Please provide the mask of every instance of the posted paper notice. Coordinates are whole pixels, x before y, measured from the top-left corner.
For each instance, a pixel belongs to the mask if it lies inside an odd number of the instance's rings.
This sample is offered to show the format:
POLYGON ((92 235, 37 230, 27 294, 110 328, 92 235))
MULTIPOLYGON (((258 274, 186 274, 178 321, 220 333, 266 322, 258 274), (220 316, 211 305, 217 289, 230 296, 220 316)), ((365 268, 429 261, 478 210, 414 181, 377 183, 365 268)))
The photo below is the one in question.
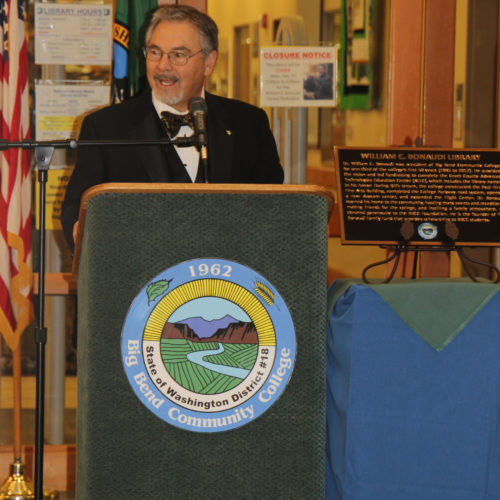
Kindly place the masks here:
POLYGON ((337 94, 334 82, 336 81, 336 47, 279 47, 262 47, 260 57, 261 81, 261 106, 284 107, 310 107, 335 106, 337 102, 337 94))

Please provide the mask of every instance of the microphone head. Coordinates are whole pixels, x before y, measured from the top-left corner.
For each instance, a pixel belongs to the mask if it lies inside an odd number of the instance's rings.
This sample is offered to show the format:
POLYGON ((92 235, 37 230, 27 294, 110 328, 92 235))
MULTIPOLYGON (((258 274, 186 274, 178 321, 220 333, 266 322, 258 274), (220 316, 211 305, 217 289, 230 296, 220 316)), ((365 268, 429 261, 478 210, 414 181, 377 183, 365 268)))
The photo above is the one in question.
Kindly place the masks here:
POLYGON ((205 100, 201 97, 193 97, 189 102, 189 110, 192 114, 199 113, 199 112, 206 113, 207 111, 207 106, 205 100))

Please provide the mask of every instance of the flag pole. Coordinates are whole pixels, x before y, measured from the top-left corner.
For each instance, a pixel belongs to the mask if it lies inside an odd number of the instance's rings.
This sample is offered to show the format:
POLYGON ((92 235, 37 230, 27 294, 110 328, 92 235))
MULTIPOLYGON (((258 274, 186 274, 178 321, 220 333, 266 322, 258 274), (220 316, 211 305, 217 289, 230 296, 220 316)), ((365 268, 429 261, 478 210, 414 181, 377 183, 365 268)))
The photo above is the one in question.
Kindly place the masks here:
POLYGON ((14 500, 29 499, 34 499, 33 485, 28 482, 24 476, 24 464, 22 460, 22 388, 21 347, 20 343, 13 349, 12 354, 13 411, 13 447, 14 461, 10 466, 10 475, 0 488, 0 500, 6 500, 10 499, 14 500))
POLYGON ((21 459, 22 455, 22 389, 21 382, 22 378, 21 359, 21 345, 20 340, 17 346, 12 353, 13 357, 13 411, 14 445, 14 460, 21 459))

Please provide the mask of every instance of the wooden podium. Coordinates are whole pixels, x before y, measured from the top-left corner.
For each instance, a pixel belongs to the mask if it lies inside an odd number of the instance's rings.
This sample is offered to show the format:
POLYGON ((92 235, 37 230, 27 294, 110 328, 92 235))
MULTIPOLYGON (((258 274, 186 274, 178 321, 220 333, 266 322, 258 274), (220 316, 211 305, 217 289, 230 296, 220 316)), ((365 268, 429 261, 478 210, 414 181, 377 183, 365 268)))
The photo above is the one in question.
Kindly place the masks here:
POLYGON ((196 498, 323 499, 325 466, 325 351, 327 260, 327 224, 333 201, 328 190, 316 186, 264 185, 104 184, 88 190, 82 200, 73 271, 78 277, 78 385, 76 494, 79 499, 125 498, 172 499, 196 498), (249 423, 221 432, 195 432, 172 425, 148 409, 138 398, 128 380, 122 354, 122 335, 134 301, 148 283, 165 270, 196 259, 223 259, 252 270, 279 293, 292 318, 296 345, 295 365, 290 380, 277 401, 266 411, 249 423))

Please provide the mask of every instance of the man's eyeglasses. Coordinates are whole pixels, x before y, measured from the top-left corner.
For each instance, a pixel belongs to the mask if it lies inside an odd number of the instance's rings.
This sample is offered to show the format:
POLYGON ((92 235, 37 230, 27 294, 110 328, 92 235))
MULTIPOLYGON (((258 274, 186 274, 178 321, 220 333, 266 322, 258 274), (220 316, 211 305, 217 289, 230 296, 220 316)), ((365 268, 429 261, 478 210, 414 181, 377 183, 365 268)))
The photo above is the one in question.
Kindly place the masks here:
POLYGON ((202 49, 192 54, 187 54, 183 52, 176 51, 164 52, 159 48, 155 46, 145 47, 143 49, 144 55, 146 59, 153 62, 159 62, 165 54, 168 58, 171 64, 178 66, 183 66, 187 64, 191 58, 198 54, 202 52, 202 49))

